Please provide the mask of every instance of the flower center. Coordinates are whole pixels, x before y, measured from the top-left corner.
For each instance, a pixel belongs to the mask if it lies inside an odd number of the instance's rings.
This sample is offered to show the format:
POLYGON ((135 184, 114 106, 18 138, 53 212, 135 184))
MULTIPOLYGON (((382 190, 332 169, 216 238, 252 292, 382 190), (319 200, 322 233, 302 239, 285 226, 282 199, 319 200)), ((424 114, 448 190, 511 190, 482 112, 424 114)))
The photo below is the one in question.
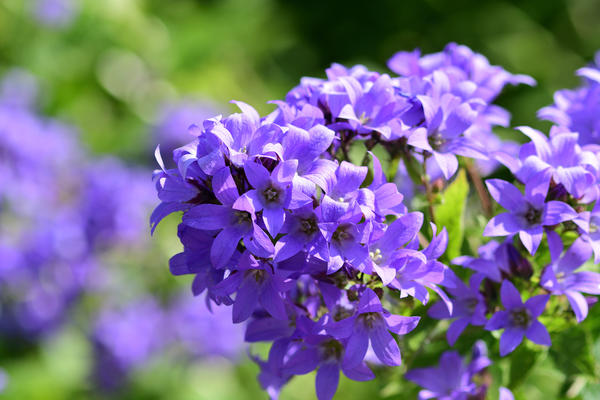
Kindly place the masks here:
POLYGON ((318 226, 315 216, 310 216, 312 217, 305 218, 300 220, 300 231, 307 235, 310 236, 317 232, 318 230, 318 226))
POLYGON ((531 205, 529 205, 529 207, 527 211, 524 216, 527 222, 531 225, 536 225, 541 223, 542 211, 538 209, 537 209, 531 205))
POLYGON ((351 227, 349 224, 341 224, 336 230, 333 234, 332 236, 332 240, 340 244, 345 241, 350 240, 354 237, 352 235, 349 231, 351 227))
POLYGON ((320 351, 322 358, 326 361, 337 361, 341 360, 344 350, 342 345, 338 340, 331 339, 324 342, 320 344, 320 351))
POLYGON ((531 316, 528 310, 524 308, 523 309, 519 309, 513 310, 510 312, 510 318, 514 326, 522 327, 524 328, 528 327, 531 321, 531 316))
POLYGON ((377 322, 378 323, 381 319, 381 315, 379 313, 375 312, 370 312, 362 314, 358 317, 365 326, 369 328, 373 328, 377 322))
POLYGON ((249 212, 243 211, 241 211, 237 210, 239 211, 234 211, 234 219, 235 224, 242 225, 250 224, 252 220, 251 221, 251 216, 249 212))
POLYGON ((443 147, 446 142, 446 139, 438 132, 437 132, 432 135, 428 137, 428 141, 433 150, 439 150, 443 147))
POLYGON ((374 263, 378 263, 382 260, 383 256, 380 249, 378 248, 374 250, 376 251, 371 251, 370 250, 369 255, 371 259, 374 263))
POLYGON ((281 190, 272 186, 270 186, 265 189, 264 189, 262 193, 266 202, 270 203, 277 202, 279 199, 281 194, 281 190))

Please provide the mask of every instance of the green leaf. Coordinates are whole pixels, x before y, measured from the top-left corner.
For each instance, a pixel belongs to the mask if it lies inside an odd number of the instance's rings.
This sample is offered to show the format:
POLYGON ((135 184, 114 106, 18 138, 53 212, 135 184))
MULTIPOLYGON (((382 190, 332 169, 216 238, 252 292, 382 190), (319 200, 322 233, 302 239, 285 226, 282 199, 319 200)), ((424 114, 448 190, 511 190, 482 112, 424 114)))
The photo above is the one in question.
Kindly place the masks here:
POLYGON ((540 353, 533 350, 526 345, 522 345, 518 347, 510 357, 511 362, 510 373, 509 387, 514 388, 520 385, 525 379, 535 364, 540 353))
POLYGON ((595 376, 595 366, 591 343, 589 337, 583 329, 579 326, 575 326, 556 334, 552 338, 553 342, 549 352, 557 368, 563 372, 567 376, 582 375, 595 376))
POLYGON ((464 236, 464 214, 466 201, 469 190, 469 186, 464 169, 460 169, 455 180, 448 186, 441 196, 441 204, 435 206, 434 210, 435 214, 435 221, 439 229, 446 227, 449 238, 448 246, 446 254, 449 260, 461 255, 460 252, 464 236))

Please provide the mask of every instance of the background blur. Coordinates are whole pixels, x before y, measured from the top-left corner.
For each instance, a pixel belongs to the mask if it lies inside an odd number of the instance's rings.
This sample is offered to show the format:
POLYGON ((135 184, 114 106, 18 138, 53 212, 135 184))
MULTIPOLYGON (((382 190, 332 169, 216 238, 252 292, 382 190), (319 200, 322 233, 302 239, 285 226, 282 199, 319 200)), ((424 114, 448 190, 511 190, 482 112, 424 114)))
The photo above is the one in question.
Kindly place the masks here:
MULTIPOLYGON (((536 110, 551 103, 553 91, 578 85, 574 71, 589 61, 600 47, 600 2, 594 0, 471 1, 467 0, 381 1, 249 0, 0 0, 0 79, 15 68, 31 73, 38 83, 36 107, 43 114, 73 126, 90 157, 101 158, 112 155, 147 172, 147 185, 151 188, 152 153, 157 143, 162 143, 165 159, 169 150, 188 141, 185 127, 212 115, 234 111, 228 100, 235 99, 250 103, 262 114, 273 109, 266 101, 281 98, 304 76, 324 76, 324 69, 334 62, 350 65, 360 63, 384 72, 387 59, 397 51, 419 48, 425 53, 440 51, 450 41, 465 44, 511 72, 532 75, 539 86, 509 88, 497 101, 513 114, 513 126, 526 124, 545 129, 548 125, 535 119, 536 110)), ((92 306, 80 307, 64 325, 36 342, 17 345, 7 339, 0 339, 0 364, 7 376, 4 398, 19 399, 113 398, 134 399, 249 399, 266 398, 255 379, 258 370, 248 359, 240 337, 232 334, 227 351, 201 352, 191 360, 180 355, 182 347, 158 352, 128 372, 127 380, 115 390, 99 391, 91 376, 98 373, 98 357, 84 321, 92 306)), ((145 230, 139 241, 145 243, 137 253, 126 247, 109 252, 107 264, 117 271, 124 293, 134 281, 142 297, 191 297, 189 279, 169 275, 168 258, 180 250, 175 237, 177 218, 170 218, 160 226, 152 239, 145 230)), ((537 360, 527 375, 519 376, 517 397, 522 399, 555 398, 576 366, 558 355, 537 360)), ((337 397, 345 399, 380 398, 415 398, 415 388, 390 375, 366 384, 343 381, 337 397)), ((314 379, 311 375, 295 379, 282 393, 282 399, 309 399, 314 397, 314 379)), ((214 321, 209 319, 188 342, 203 348, 215 340, 214 321)), ((146 317, 128 333, 137 338, 149 335, 146 317)), ((576 398, 598 399, 593 384, 576 398)), ((126 312, 110 316, 118 322, 128 318, 126 312)), ((589 347, 600 356, 600 341, 589 347)), ((111 296, 119 297, 119 290, 112 290, 111 296)))

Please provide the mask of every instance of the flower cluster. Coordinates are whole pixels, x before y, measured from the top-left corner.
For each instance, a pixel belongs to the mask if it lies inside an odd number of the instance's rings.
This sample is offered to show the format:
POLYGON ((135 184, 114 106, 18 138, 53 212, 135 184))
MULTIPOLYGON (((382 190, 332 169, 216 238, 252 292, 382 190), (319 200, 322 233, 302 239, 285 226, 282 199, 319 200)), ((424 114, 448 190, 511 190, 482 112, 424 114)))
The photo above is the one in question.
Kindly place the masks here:
MULTIPOLYGON (((319 399, 331 399, 336 392, 340 371, 352 380, 370 380, 374 376, 364 360, 369 347, 382 365, 401 365, 400 349, 393 335, 404 335, 416 328, 420 317, 413 315, 413 298, 426 305, 432 290, 442 299, 446 315, 467 314, 469 305, 457 306, 444 291, 461 293, 464 285, 445 264, 438 261, 447 247, 448 232, 436 227, 431 212, 425 225, 423 213, 407 209, 395 183, 388 182, 379 159, 371 152, 377 146, 386 150, 393 160, 403 159, 405 168, 420 177, 415 184, 425 183, 429 193, 431 178, 451 179, 459 167, 457 155, 495 163, 489 144, 492 126, 508 124, 508 113, 491 103, 506 84, 535 83, 528 77, 511 74, 465 47, 451 44, 441 53, 420 58, 418 53, 398 53, 390 62, 390 68, 402 76, 395 77, 370 71, 362 66, 348 68, 335 64, 327 70, 327 79, 304 78, 269 115, 261 118, 252 106, 238 101, 239 113, 207 119, 189 129, 196 140, 172 152, 176 168, 166 169, 158 148, 156 154, 160 167, 154 177, 160 203, 151 216, 152 230, 167 214, 183 212, 178 234, 184 250, 169 261, 173 275, 195 274, 192 290, 197 295, 203 292, 215 304, 231 305, 233 323, 248 322, 245 339, 249 342, 267 341, 273 343, 267 360, 256 359, 261 367, 260 382, 274 399, 289 378, 316 370, 316 388, 319 399), (361 143, 364 147, 362 165, 353 164, 351 154, 361 143)), ((486 312, 479 309, 477 317, 465 320, 484 326, 486 312)), ((470 290, 476 295, 476 282, 470 290)))
MULTIPOLYGON (((487 347, 483 341, 477 341, 473 347, 470 360, 467 365, 457 351, 449 351, 442 354, 440 358, 438 367, 412 369, 406 373, 405 378, 425 388, 419 392, 419 400, 435 398, 441 400, 452 400, 483 399, 487 397, 489 381, 485 379, 486 368, 493 363, 487 356, 487 347)), ((506 388, 500 386, 499 400, 515 400, 512 392, 506 388)))
POLYGON ((451 261, 474 271, 467 286, 459 282, 459 290, 451 289, 454 312, 448 313, 442 305, 435 305, 428 312, 433 318, 453 320, 447 333, 448 343, 453 344, 468 325, 483 326, 488 330, 504 329, 500 342, 500 355, 504 356, 514 350, 525 337, 536 343, 549 346, 552 342, 546 329, 538 320, 551 296, 566 296, 578 323, 587 317, 590 305, 596 302, 595 298, 583 296, 600 294, 600 273, 581 268, 592 258, 595 264, 600 260, 600 248, 597 241, 598 200, 600 187, 598 140, 595 131, 600 121, 597 102, 593 103, 594 96, 598 97, 598 78, 600 71, 597 65, 579 70, 579 74, 588 78, 588 85, 574 92, 562 90, 555 95, 556 105, 540 110, 539 115, 555 122, 548 136, 530 127, 517 128, 530 139, 519 148, 516 155, 497 150, 490 155, 508 168, 514 177, 517 185, 501 179, 486 180, 488 192, 495 201, 507 211, 492 218, 484 229, 483 235, 506 237, 503 243, 490 242, 480 247, 478 257, 462 256, 451 261), (511 281, 523 288, 529 288, 531 293, 537 288, 542 294, 530 297, 523 303, 520 293, 511 281), (542 243, 549 255, 550 263, 535 257, 542 243), (495 293, 499 289, 501 304, 497 302, 495 293), (493 313, 491 319, 486 319, 487 313, 493 313), (483 281, 487 290, 481 291, 483 281), (514 242, 517 235, 521 244, 514 242))
MULTIPOLYGON (((147 230, 147 220, 155 197, 147 168, 129 166, 113 157, 94 158, 85 152, 72 128, 38 113, 35 106, 37 85, 33 77, 22 71, 10 71, 0 83, 0 337, 9 344, 24 342, 27 351, 74 320, 86 326, 95 357, 94 382, 103 389, 121 388, 132 370, 142 366, 152 357, 167 349, 178 348, 177 361, 189 361, 212 356, 235 358, 242 352, 242 327, 230 325, 231 310, 213 306, 210 310, 175 289, 160 298, 150 287, 156 283, 145 261, 153 256, 147 230), (220 341, 204 340, 218 332, 220 341), (197 344, 204 341, 208 343, 200 349, 197 344)), ((0 369, 0 390, 4 386, 6 378, 0 369)))

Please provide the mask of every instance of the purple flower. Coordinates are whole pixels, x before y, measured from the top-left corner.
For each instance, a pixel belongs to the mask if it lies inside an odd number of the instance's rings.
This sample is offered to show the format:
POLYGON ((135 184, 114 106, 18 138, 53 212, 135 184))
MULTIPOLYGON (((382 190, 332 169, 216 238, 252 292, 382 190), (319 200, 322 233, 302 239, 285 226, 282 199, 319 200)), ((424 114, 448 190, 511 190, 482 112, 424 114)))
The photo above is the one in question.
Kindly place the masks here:
POLYGON ((403 252, 404 254, 395 261, 394 266, 397 271, 395 279, 388 286, 394 289, 400 290, 400 297, 403 298, 410 296, 415 298, 425 305, 429 300, 429 293, 427 289, 433 290, 442 300, 447 307, 449 312, 452 312, 453 304, 445 293, 438 285, 450 286, 454 286, 455 277, 452 271, 446 266, 436 259, 443 254, 447 246, 448 240, 448 233, 444 226, 441 232, 437 235, 437 228, 432 223, 433 237, 427 248, 420 252, 414 249, 419 244, 416 241, 403 252))
POLYGON ((223 204, 200 204, 190 209, 183 217, 183 223, 197 229, 219 232, 215 238, 211 248, 211 261, 216 268, 224 267, 234 254, 240 240, 244 239, 244 245, 257 255, 267 257, 273 254, 274 248, 270 239, 256 223, 255 214, 247 210, 242 210, 231 208, 239 198, 238 190, 235 182, 228 168, 224 168, 214 175, 212 181, 215 196, 223 204))
POLYGON ((575 272, 578 268, 590 259, 592 251, 590 247, 583 239, 579 238, 572 245, 559 259, 554 253, 552 262, 543 272, 541 278, 541 285, 554 295, 565 295, 567 298, 576 316, 578 322, 584 321, 588 313, 588 304, 581 292, 597 295, 600 295, 600 274, 589 271, 583 271, 575 272))
POLYGON ((261 210, 263 219, 269 233, 274 237, 278 234, 285 220, 286 213, 285 209, 294 210, 310 203, 312 199, 295 187, 292 183, 298 164, 296 160, 288 160, 277 165, 271 173, 261 164, 250 160, 244 164, 244 170, 247 178, 254 189, 250 190, 237 199, 233 205, 234 209, 255 214, 261 210))
POLYGON ((543 312, 550 295, 540 295, 529 298, 525 303, 522 302, 520 294, 513 284, 506 279, 502 284, 501 289, 501 301, 506 310, 497 311, 487 323, 484 329, 492 331, 500 329, 504 329, 500 341, 500 355, 504 356, 512 352, 522 341, 524 336, 533 342, 541 345, 550 346, 551 340, 547 330, 537 319, 543 312))
POLYGON ((391 314, 384 309, 379 299, 373 290, 367 288, 362 293, 354 316, 332 323, 326 328, 328 332, 338 339, 348 339, 344 361, 351 366, 359 365, 364 359, 369 343, 370 343, 378 359, 384 364, 391 366, 401 365, 401 358, 399 346, 389 332, 390 331, 398 335, 405 335, 414 329, 418 324, 420 317, 409 317, 391 314))
POLYGON ((258 261, 251 255, 246 252, 240 259, 237 270, 233 272, 214 289, 224 295, 229 295, 235 292, 236 296, 233 304, 232 319, 235 324, 247 320, 259 304, 272 316, 278 319, 287 320, 287 314, 284 300, 280 294, 286 292, 289 288, 289 284, 285 280, 284 276, 267 263, 258 261))
POLYGON ((542 119, 549 120, 562 127, 566 128, 570 131, 579 133, 579 144, 587 146, 600 144, 600 120, 597 111, 600 106, 600 51, 595 55, 595 64, 577 71, 578 76, 585 77, 585 84, 574 90, 563 90, 557 91, 554 95, 554 105, 545 107, 538 111, 538 117, 542 119))
MULTIPOLYGON (((412 381, 425 389, 419 392, 419 399, 428 399, 435 398, 441 400, 466 400, 478 394, 481 390, 472 378, 491 364, 491 360, 487 356, 487 350, 484 343, 480 341, 475 344, 470 363, 466 364, 458 352, 454 351, 450 351, 444 352, 440 358, 438 367, 422 368, 409 370, 405 376, 407 379, 412 381)), ((484 395, 487 388, 483 388, 484 395)))
POLYGON ((551 226, 576 218, 577 214, 568 204, 558 201, 545 201, 551 174, 546 169, 532 176, 525 186, 525 196, 513 185, 505 181, 497 179, 486 180, 486 184, 492 197, 508 211, 492 218, 488 223, 484 231, 484 236, 504 236, 518 233, 522 243, 532 256, 536 251, 542 239, 544 226, 551 226))
POLYGON ((486 159, 485 150, 467 138, 461 135, 468 129, 475 119, 477 114, 469 104, 461 102, 459 98, 450 94, 445 94, 440 97, 424 96, 417 96, 423 108, 425 127, 414 130, 408 138, 408 144, 420 149, 425 150, 433 155, 433 161, 446 179, 451 179, 458 167, 458 161, 455 155, 482 159, 486 159))
POLYGON ((98 384, 104 389, 114 389, 122 385, 126 379, 129 372, 140 367, 161 350, 166 344, 166 332, 162 329, 165 325, 165 314, 153 299, 147 298, 132 303, 120 308, 105 308, 97 318, 92 337, 96 357, 95 378, 98 384), (144 332, 143 336, 139 332, 144 332))
POLYGON ((481 274, 474 274, 469 281, 469 286, 467 286, 459 280, 456 280, 456 287, 447 289, 449 293, 453 296, 452 303, 452 312, 449 312, 447 306, 442 302, 438 302, 431 307, 428 312, 429 316, 436 319, 454 319, 448 328, 446 336, 450 346, 453 346, 460 335, 469 324, 476 326, 482 326, 486 324, 487 320, 486 316, 487 308, 484 297, 480 291, 481 282, 485 277, 481 274))
POLYGON ((595 181, 595 176, 600 166, 596 157, 592 152, 582 150, 579 145, 577 133, 562 131, 554 127, 551 131, 549 140, 543 133, 528 127, 517 128, 530 138, 531 142, 522 146, 519 156, 522 161, 522 165, 516 173, 517 177, 523 182, 527 182, 533 176, 541 171, 549 170, 553 181, 563 185, 568 192, 577 198, 582 197, 584 193, 595 181))

